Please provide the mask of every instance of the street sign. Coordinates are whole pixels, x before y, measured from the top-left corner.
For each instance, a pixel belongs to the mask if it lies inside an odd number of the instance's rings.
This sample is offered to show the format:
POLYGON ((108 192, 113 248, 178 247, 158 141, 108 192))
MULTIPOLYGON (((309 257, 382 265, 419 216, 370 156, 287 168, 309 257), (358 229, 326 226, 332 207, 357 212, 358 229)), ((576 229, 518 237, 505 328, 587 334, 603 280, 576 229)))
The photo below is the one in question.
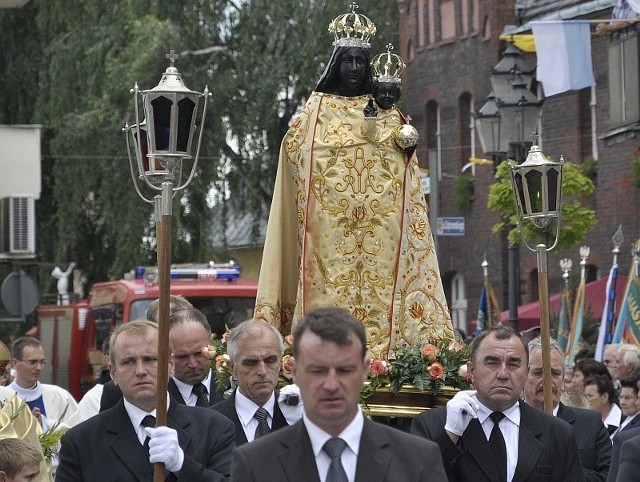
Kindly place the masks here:
POLYGON ((430 178, 429 174, 421 173, 421 182, 423 195, 429 195, 431 191, 430 186, 430 178))
POLYGON ((437 236, 464 236, 465 232, 465 217, 437 217, 437 236))

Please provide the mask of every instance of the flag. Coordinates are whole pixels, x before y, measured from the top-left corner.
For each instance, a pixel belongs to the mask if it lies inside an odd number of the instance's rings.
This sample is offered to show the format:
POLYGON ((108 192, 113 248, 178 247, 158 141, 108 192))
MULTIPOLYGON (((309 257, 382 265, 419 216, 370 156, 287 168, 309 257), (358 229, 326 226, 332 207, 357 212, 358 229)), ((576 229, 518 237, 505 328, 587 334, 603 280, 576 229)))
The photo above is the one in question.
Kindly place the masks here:
POLYGON ((590 22, 579 21, 545 21, 531 22, 537 53, 537 80, 543 84, 545 96, 547 97, 572 90, 577 90, 595 85, 592 65, 591 50, 590 22))
POLYGON ((501 310, 499 302, 496 294, 492 286, 488 280, 486 280, 485 285, 487 288, 488 295, 487 299, 488 311, 488 318, 491 322, 491 326, 501 324, 501 310))
POLYGON ((595 353, 595 359, 602 362, 604 349, 605 345, 610 344, 613 337, 613 328, 615 316, 616 283, 618 272, 618 266, 617 263, 612 265, 606 287, 606 302, 603 310, 595 353))
MULTIPOLYGON (((621 343, 625 337, 627 326, 630 320, 635 320, 635 324, 638 325, 638 309, 640 299, 637 295, 638 291, 638 260, 634 255, 629 272, 629 275, 621 304, 620 311, 613 335, 612 343, 621 343)), ((640 239, 636 244, 640 247, 640 239)))
POLYGON ((481 293, 478 312, 476 324, 475 336, 479 335, 483 331, 487 329, 488 312, 487 299, 487 294, 486 289, 484 285, 481 293))
POLYGON ((567 348, 565 352, 567 357, 567 367, 573 367, 574 363, 575 355, 578 350, 579 341, 582 335, 584 316, 585 283, 585 279, 583 275, 576 296, 571 325, 571 329, 567 348))
POLYGON ((640 346, 640 280, 636 275, 630 282, 625 298, 621 307, 619 322, 621 318, 626 327, 624 334, 624 342, 640 346))
POLYGON ((533 34, 501 34, 499 37, 500 40, 506 41, 513 44, 520 50, 524 52, 531 53, 536 51, 536 48, 533 34))
POLYGON ((570 332, 569 327, 569 289, 564 289, 561 295, 561 304, 559 317, 558 330, 556 339, 558 344, 562 350, 566 351, 567 346, 570 332))

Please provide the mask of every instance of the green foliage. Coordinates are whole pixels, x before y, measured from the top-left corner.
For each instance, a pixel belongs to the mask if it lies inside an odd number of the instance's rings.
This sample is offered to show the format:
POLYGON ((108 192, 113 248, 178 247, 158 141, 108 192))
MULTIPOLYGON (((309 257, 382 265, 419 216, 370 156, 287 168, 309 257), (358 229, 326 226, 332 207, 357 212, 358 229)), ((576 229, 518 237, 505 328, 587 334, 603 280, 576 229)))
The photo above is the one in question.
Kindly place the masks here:
MULTIPOLYGON (((572 163, 565 161, 563 169, 563 200, 561 210, 561 220, 560 235, 558 245, 559 249, 570 247, 585 242, 587 232, 594 227, 597 221, 595 211, 582 206, 581 200, 594 192, 594 183, 582 173, 579 167, 572 163)), ((487 205, 489 209, 496 211, 501 215, 502 221, 493 226, 492 231, 498 233, 510 226, 515 226, 510 229, 508 236, 509 243, 518 243, 523 236, 527 242, 544 237, 553 236, 553 233, 545 233, 536 228, 529 222, 523 223, 524 227, 519 226, 516 211, 516 206, 512 188, 510 167, 506 161, 499 165, 495 175, 496 182, 492 184, 489 190, 487 205)), ((544 240, 548 245, 548 239, 544 240)))
MULTIPOLYGON (((331 20, 349 8, 344 0, 255 0, 240 2, 221 0, 114 0, 110 1, 70 0, 63 2, 29 2, 24 8, 0 11, 0 44, 7 47, 1 53, 0 124, 42 124, 42 194, 37 206, 37 243, 41 262, 63 264, 75 260, 88 282, 120 277, 137 264, 155 264, 153 206, 143 203, 133 191, 122 128, 126 120, 134 124, 131 89, 136 81, 142 90, 156 86, 168 64, 164 55, 172 49, 181 54, 177 64, 187 86, 200 92, 207 84, 214 95, 205 121, 201 158, 195 178, 189 188, 174 199, 172 229, 172 261, 177 262, 203 262, 223 255, 226 245, 214 252, 212 232, 224 233, 228 223, 248 212, 257 220, 266 217, 271 200, 280 142, 293 116, 304 103, 329 58, 333 39, 326 29, 331 20)), ((360 10, 375 21, 378 31, 370 52, 381 53, 388 42, 398 45, 398 14, 396 2, 361 1, 360 10)))
POLYGON ((458 177, 455 182, 453 203, 455 207, 463 213, 467 213, 471 211, 474 192, 474 187, 473 182, 474 178, 473 174, 469 172, 465 172, 458 177))

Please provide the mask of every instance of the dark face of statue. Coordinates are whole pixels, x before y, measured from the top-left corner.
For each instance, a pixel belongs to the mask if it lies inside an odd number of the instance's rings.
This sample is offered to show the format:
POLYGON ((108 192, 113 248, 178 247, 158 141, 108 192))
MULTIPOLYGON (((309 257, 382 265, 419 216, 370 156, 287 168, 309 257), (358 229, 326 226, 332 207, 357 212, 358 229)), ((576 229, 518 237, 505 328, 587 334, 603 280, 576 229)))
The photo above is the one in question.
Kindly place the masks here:
POLYGON ((380 108, 385 110, 390 109, 399 98, 399 90, 397 85, 393 83, 387 82, 381 82, 377 84, 375 98, 376 102, 380 108))
POLYGON ((367 64, 367 60, 361 48, 351 47, 346 50, 342 55, 340 61, 340 84, 342 95, 350 95, 352 90, 357 90, 363 80, 367 64))

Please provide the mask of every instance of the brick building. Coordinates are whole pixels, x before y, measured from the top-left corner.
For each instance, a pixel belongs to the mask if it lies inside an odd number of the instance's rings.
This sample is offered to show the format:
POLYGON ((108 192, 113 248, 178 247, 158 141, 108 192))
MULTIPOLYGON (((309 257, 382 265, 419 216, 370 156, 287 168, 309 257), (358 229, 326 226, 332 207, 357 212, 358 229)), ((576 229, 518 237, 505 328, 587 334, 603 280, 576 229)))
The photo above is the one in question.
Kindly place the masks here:
MULTIPOLYGON (((616 0, 397 0, 400 13, 400 53, 407 64, 403 77, 403 108, 420 134, 418 154, 422 167, 428 167, 429 156, 438 156, 440 169, 438 216, 465 216, 465 235, 458 237, 438 237, 438 255, 442 277, 455 324, 466 331, 468 322, 476 317, 483 280, 481 264, 485 255, 488 262, 491 282, 498 293, 503 309, 507 308, 508 278, 508 251, 505 237, 491 233, 491 228, 500 218, 485 206, 492 177, 491 166, 474 167, 473 201, 462 213, 453 203, 455 183, 470 156, 485 157, 472 121, 473 113, 478 111, 491 91, 490 74, 508 44, 498 38, 504 32, 531 33, 530 20, 609 19, 616 0)), ((545 155, 557 159, 562 154, 567 161, 582 163, 591 158, 596 160, 596 191, 584 201, 596 210, 598 224, 588 235, 586 243, 591 249, 588 265, 590 279, 607 276, 612 263, 612 237, 619 225, 623 225, 625 241, 618 259, 621 273, 627 274, 631 261, 630 246, 640 235, 640 187, 634 184, 634 163, 640 154, 640 103, 638 99, 638 34, 625 38, 626 56, 621 64, 610 53, 620 52, 621 40, 592 35, 592 58, 596 87, 559 94, 545 99, 542 111, 539 143, 545 155)), ((538 298, 536 256, 521 245, 519 249, 519 296, 521 304, 538 298)), ((561 289, 563 279, 558 260, 569 256, 573 261, 573 277, 579 272, 578 245, 568 250, 551 252, 549 258, 549 286, 551 295, 561 289)), ((536 53, 522 55, 531 67, 536 66, 536 53)), ((532 89, 541 95, 542 89, 534 82, 532 89)))

